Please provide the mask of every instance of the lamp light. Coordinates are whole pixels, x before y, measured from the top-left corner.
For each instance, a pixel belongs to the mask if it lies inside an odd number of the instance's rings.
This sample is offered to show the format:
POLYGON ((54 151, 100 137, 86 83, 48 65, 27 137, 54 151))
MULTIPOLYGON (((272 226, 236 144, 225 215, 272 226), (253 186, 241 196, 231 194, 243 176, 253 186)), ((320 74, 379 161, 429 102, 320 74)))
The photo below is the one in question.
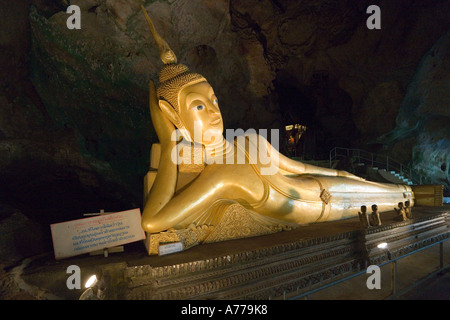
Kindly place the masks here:
POLYGON ((384 242, 377 245, 377 247, 381 249, 386 249, 388 245, 386 242, 384 242))
POLYGON ((94 286, 97 282, 97 278, 96 275, 92 275, 86 282, 85 284, 85 288, 89 288, 94 286))

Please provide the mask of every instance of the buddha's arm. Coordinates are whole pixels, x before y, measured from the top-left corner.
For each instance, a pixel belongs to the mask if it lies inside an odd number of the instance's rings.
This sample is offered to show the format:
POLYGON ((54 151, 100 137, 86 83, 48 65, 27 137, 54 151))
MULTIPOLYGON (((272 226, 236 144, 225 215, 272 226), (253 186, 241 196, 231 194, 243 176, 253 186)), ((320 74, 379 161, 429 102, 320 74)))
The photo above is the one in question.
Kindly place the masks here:
POLYGON ((161 154, 158 172, 156 178, 144 207, 142 220, 147 219, 159 212, 172 198, 175 192, 175 188, 177 180, 177 165, 171 161, 171 150, 175 147, 175 142, 171 140, 171 135, 175 127, 162 114, 158 106, 155 87, 153 81, 150 81, 150 110, 152 121, 160 143, 161 143, 161 154))
POLYGON ((212 184, 206 184, 202 185, 196 184, 195 188, 189 188, 183 191, 173 198, 156 214, 148 218, 143 215, 142 224, 144 230, 150 233, 156 233, 164 231, 177 226, 186 220, 192 220, 192 221, 202 213, 207 210, 208 206, 216 200, 220 196, 221 190, 220 184, 214 183, 212 184))
MULTIPOLYGON (((279 169, 286 172, 288 174, 315 174, 329 176, 341 176, 351 178, 357 180, 365 180, 362 178, 354 175, 346 171, 344 171, 333 169, 321 167, 303 163, 289 158, 280 153, 274 148, 270 144, 266 139, 267 143, 267 147, 270 151, 271 157, 278 157, 279 169)), ((264 137, 260 136, 260 138, 265 139, 264 137)))
POLYGON ((143 216, 142 223, 143 229, 150 233, 156 233, 167 230, 171 228, 185 228, 207 211, 210 206, 217 200, 223 198, 228 199, 231 197, 230 190, 234 190, 234 196, 239 197, 239 187, 235 188, 228 182, 230 181, 221 175, 215 174, 214 168, 206 167, 200 176, 186 189, 182 191, 174 197, 158 212, 152 216, 143 216))
POLYGON ((207 165, 199 176, 190 186, 177 194, 158 212, 152 216, 143 216, 142 223, 144 230, 150 233, 155 233, 167 230, 171 228, 179 229, 186 228, 191 224, 205 218, 214 225, 213 221, 219 221, 221 212, 214 209, 213 206, 217 201, 226 199, 232 201, 243 202, 250 205, 260 201, 264 196, 266 191, 263 183, 253 169, 248 165, 235 166, 233 165, 207 165))
POLYGON ((284 170, 293 174, 317 174, 329 176, 343 176, 356 179, 361 180, 362 178, 356 176, 346 171, 337 170, 328 168, 321 167, 303 163, 289 158, 280 153, 279 154, 279 165, 280 169, 284 170))

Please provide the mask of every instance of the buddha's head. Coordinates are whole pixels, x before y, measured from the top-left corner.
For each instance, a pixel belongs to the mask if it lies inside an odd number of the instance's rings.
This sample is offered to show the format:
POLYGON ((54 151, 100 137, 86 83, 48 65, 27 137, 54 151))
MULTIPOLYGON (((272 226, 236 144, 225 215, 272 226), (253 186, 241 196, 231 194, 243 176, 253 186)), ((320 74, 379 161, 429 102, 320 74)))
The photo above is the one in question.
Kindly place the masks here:
POLYGON ((176 128, 180 130, 185 139, 207 145, 214 142, 217 138, 222 136, 223 130, 223 126, 222 117, 218 105, 218 101, 211 86, 204 77, 199 74, 191 72, 185 65, 177 63, 177 58, 166 42, 162 39, 155 29, 145 9, 141 6, 150 28, 150 30, 158 46, 161 60, 165 64, 159 75, 159 84, 157 91, 159 106, 163 114, 173 123, 176 128))
POLYGON ((188 140, 207 145, 214 142, 223 132, 223 123, 222 118, 218 104, 218 100, 212 87, 203 76, 191 72, 184 64, 166 64, 161 71, 159 76, 160 84, 157 89, 157 93, 159 101, 159 106, 164 115, 181 131, 185 130, 183 136, 188 140))

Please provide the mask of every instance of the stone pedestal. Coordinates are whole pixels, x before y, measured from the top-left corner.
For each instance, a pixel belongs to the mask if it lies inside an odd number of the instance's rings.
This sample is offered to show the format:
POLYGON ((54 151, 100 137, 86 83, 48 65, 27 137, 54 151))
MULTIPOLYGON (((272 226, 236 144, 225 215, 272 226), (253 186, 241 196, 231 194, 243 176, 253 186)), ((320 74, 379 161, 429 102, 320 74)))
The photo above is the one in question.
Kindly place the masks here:
POLYGON ((440 207, 413 207, 414 219, 401 222, 395 221, 395 211, 381 213, 382 226, 362 228, 358 217, 331 222, 319 223, 261 236, 207 243, 189 248, 181 252, 161 256, 153 255, 149 256, 142 243, 129 244, 125 251, 108 257, 84 255, 55 262, 51 253, 47 259, 37 259, 22 272, 22 280, 47 292, 65 299, 78 299, 80 293, 67 289, 67 266, 78 265, 82 269, 83 284, 91 274, 96 274, 102 291, 102 299, 281 299, 297 296, 307 291, 364 271, 370 264, 380 264, 448 239, 450 232, 447 212, 448 206, 440 207), (389 252, 376 246, 383 242, 387 243, 389 252))
POLYGON ((442 208, 432 207, 414 208, 415 219, 402 222, 395 222, 395 212, 382 212, 383 225, 366 229, 360 227, 358 218, 311 225, 293 230, 257 237, 206 244, 178 253, 162 257, 149 257, 146 263, 131 265, 123 269, 123 278, 127 287, 121 298, 130 299, 274 299, 292 296, 340 277, 347 276, 365 269, 368 265, 375 264, 409 253, 428 245, 447 239, 449 235, 447 212, 442 208), (389 246, 389 257, 386 250, 376 247, 381 242, 387 242, 389 246))

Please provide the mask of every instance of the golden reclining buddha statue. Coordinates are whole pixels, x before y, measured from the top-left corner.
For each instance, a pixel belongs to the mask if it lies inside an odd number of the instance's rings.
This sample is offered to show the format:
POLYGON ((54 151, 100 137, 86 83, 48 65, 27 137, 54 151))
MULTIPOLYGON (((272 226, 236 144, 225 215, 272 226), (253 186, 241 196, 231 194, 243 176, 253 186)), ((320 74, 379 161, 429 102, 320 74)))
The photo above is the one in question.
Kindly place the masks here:
POLYGON ((204 77, 191 71, 184 65, 178 63, 174 53, 156 31, 144 8, 142 7, 151 31, 156 42, 164 65, 160 72, 158 89, 150 80, 150 113, 160 144, 151 148, 158 153, 159 162, 147 187, 142 218, 142 228, 157 242, 183 241, 187 245, 260 235, 291 228, 310 223, 342 219, 357 216, 361 206, 377 204, 379 211, 393 210, 397 203, 408 200, 413 204, 413 194, 410 186, 371 182, 347 172, 314 166, 293 160, 281 154, 262 135, 250 134, 243 139, 238 138, 231 142, 223 138, 223 124, 217 98, 212 87, 204 77), (196 158, 192 164, 180 163, 179 157, 192 159, 192 153, 196 158))

